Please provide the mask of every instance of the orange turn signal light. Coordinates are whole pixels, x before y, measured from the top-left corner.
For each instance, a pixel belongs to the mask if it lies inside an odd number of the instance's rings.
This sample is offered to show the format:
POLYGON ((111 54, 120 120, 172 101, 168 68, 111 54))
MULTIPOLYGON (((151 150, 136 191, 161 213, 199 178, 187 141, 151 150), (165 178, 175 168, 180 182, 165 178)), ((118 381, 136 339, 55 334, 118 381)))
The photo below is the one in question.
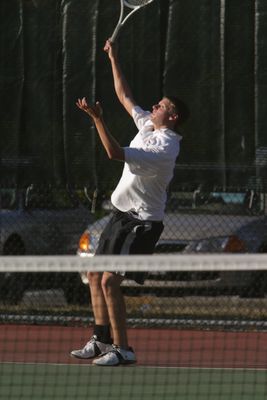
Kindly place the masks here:
POLYGON ((89 232, 85 231, 81 236, 79 242, 79 250, 83 252, 88 252, 89 250, 90 240, 89 236, 89 232))

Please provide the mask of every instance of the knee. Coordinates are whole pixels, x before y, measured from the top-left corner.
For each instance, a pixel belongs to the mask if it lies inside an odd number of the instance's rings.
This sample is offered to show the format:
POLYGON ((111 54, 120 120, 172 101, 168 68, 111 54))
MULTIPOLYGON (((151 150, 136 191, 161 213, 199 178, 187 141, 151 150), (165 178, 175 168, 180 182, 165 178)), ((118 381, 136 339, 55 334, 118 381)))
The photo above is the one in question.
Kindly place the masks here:
POLYGON ((96 272, 88 272, 87 275, 88 280, 90 288, 92 286, 101 286, 101 275, 103 274, 96 272))
POLYGON ((102 289, 105 294, 109 294, 113 292, 114 290, 118 290, 120 287, 120 285, 122 280, 120 276, 115 274, 109 273, 104 273, 102 277, 101 283, 102 289))

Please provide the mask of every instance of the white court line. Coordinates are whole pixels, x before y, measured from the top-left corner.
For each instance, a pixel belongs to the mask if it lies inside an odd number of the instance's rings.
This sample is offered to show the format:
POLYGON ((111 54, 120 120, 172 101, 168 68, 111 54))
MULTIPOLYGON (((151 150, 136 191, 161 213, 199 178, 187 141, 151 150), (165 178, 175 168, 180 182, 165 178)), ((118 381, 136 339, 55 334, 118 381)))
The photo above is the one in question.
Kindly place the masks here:
MULTIPOLYGON (((255 368, 249 367, 250 368, 242 367, 204 367, 174 366, 163 366, 143 365, 137 364, 126 366, 122 366, 123 368, 127 368, 127 370, 133 368, 138 368, 151 369, 149 368, 158 369, 166 369, 189 370, 214 370, 221 371, 219 370, 228 371, 240 371, 267 372, 267 368, 261 368, 253 367, 255 368)), ((12 365, 40 366, 61 366, 65 367, 65 366, 77 368, 77 367, 88 368, 93 368, 100 371, 101 369, 96 366, 92 364, 76 364, 54 363, 40 363, 36 362, 36 363, 32 362, 28 363, 29 362, 1 362, 0 360, 0 365, 12 365)), ((114 372, 117 368, 109 367, 114 369, 114 372)))

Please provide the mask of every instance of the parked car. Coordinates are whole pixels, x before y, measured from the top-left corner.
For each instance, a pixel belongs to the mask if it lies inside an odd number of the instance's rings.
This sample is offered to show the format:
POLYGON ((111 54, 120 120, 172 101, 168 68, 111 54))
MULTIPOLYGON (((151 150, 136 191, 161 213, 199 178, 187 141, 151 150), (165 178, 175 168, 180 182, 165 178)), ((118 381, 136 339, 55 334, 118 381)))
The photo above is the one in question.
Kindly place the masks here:
MULTIPOLYGON (((31 185, 25 189, 7 188, 0 189, 1 218, 0 231, 0 254, 5 256, 12 255, 59 255, 76 254, 78 240, 86 226, 94 220, 89 208, 84 205, 78 194, 65 188, 38 187, 31 185)), ((5 273, 1 275, 0 292, 0 297, 19 300, 25 290, 45 288, 49 289, 62 287, 64 281, 61 274, 29 274, 5 273)), ((78 274, 73 274, 67 278, 72 281, 71 289, 81 285, 78 274)), ((67 297, 71 297, 71 293, 67 293, 67 297)), ((68 283, 64 283, 66 289, 68 283)))
MULTIPOLYGON (((202 193, 198 191, 192 192, 182 192, 174 193, 169 202, 164 222, 165 228, 155 250, 156 253, 183 253, 187 254, 206 253, 254 253, 267 252, 267 218, 265 214, 266 208, 265 200, 261 195, 251 191, 241 193, 231 192, 218 192, 202 193)), ((267 291, 267 278, 265 273, 235 272, 227 272, 191 273, 157 273, 149 274, 148 278, 143 287, 150 291, 160 293, 165 293, 174 287, 176 294, 184 293, 188 290, 212 294, 221 293, 238 293, 243 296, 250 296, 261 295, 267 291)), ((78 250, 78 255, 85 257, 93 255, 97 247, 100 234, 110 218, 110 214, 89 225, 80 238, 78 250)), ((126 280, 124 286, 135 286, 135 284, 126 280)))

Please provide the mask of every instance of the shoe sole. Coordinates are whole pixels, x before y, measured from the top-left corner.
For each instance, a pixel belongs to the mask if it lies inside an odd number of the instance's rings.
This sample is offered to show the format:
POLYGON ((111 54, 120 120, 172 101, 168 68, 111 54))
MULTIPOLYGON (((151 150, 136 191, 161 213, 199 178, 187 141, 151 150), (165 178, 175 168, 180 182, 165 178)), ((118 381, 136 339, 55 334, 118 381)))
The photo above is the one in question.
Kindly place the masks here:
POLYGON ((130 361, 120 362, 117 364, 98 364, 93 362, 92 364, 93 366, 108 367, 112 367, 125 366, 129 366, 137 363, 136 359, 135 361, 130 361))
POLYGON ((89 360, 97 357, 98 356, 86 357, 81 357, 77 355, 70 353, 70 355, 71 357, 83 360, 89 360))

